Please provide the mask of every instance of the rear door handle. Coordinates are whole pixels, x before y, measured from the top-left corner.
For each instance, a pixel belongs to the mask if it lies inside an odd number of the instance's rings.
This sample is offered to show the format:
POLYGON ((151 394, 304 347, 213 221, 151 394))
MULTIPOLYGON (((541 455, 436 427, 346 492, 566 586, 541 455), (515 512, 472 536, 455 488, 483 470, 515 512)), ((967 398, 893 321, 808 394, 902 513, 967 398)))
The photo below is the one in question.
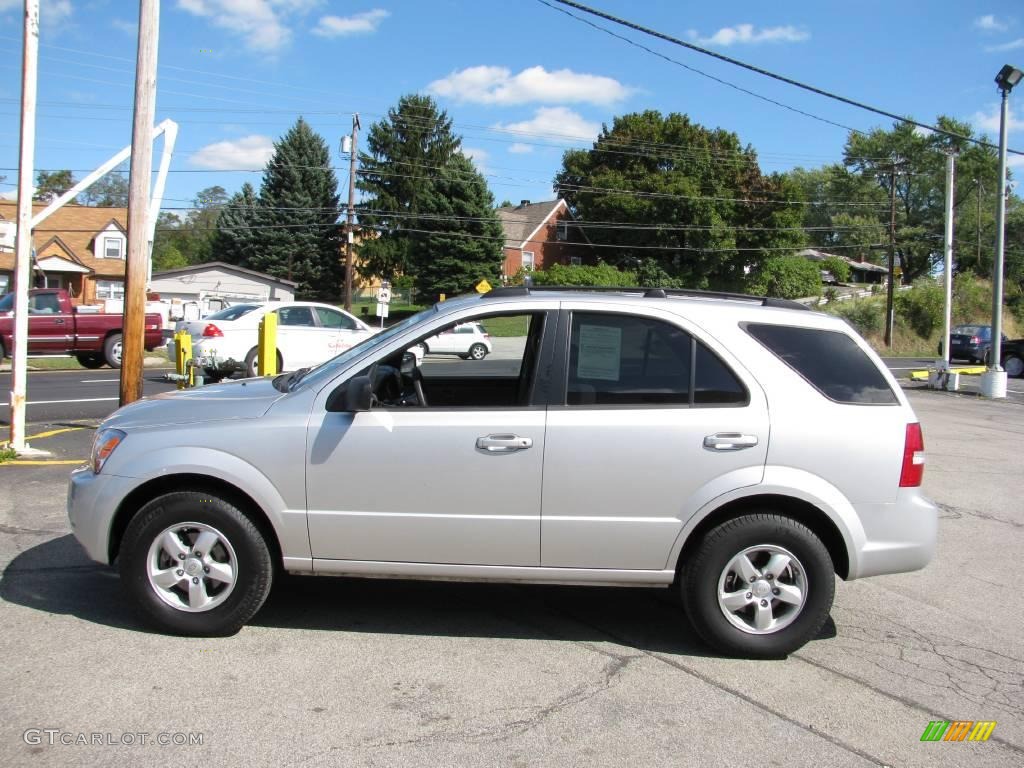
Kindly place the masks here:
POLYGON ((476 443, 476 448, 482 450, 493 453, 500 452, 511 452, 530 448, 533 444, 532 438, 522 437, 512 434, 493 434, 477 438, 476 443))
POLYGON ((705 437, 703 443, 704 447, 711 450, 720 451, 735 451, 756 446, 758 442, 757 436, 737 433, 730 433, 720 432, 705 437))

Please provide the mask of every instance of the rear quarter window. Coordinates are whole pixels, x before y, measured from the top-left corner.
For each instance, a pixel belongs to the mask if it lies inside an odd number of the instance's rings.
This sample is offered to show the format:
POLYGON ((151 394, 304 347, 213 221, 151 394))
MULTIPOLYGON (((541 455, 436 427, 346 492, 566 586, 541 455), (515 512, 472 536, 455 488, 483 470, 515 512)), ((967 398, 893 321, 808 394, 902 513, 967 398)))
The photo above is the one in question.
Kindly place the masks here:
POLYGON ((743 326, 748 333, 803 378, 823 395, 833 401, 848 404, 873 404, 882 405, 897 404, 898 400, 881 372, 850 336, 840 331, 788 326, 750 323, 743 326))

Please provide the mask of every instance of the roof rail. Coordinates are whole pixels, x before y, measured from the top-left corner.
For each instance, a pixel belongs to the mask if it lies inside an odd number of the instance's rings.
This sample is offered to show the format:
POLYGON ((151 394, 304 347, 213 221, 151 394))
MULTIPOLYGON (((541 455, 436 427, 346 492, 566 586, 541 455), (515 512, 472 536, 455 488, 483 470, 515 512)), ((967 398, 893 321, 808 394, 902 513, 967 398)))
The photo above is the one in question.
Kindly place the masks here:
POLYGON ((484 299, 517 296, 525 296, 535 292, 582 292, 639 294, 646 298, 665 298, 672 296, 712 299, 722 299, 760 303, 762 306, 778 308, 806 310, 810 311, 810 307, 793 300, 771 297, 750 295, 741 293, 692 289, 650 287, 567 286, 540 285, 528 285, 496 288, 483 295, 484 299))

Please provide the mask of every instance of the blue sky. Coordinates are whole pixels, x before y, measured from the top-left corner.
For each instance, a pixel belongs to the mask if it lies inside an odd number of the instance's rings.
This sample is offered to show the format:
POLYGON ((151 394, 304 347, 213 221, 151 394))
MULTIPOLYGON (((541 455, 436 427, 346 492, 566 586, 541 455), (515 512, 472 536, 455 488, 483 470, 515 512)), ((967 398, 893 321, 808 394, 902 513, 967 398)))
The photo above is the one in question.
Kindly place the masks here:
MULTIPOLYGON (((233 193, 246 179, 258 187, 261 169, 275 140, 302 114, 330 144, 344 195, 347 163, 336 149, 357 111, 365 128, 407 92, 430 92, 453 119, 465 147, 487 178, 496 200, 551 199, 551 181, 566 147, 584 146, 613 115, 646 109, 683 112, 704 125, 729 129, 756 148, 766 172, 839 160, 847 132, 729 89, 597 31, 534 0, 162 0, 157 119, 173 118, 180 127, 164 208, 185 207, 199 190, 218 183, 233 193)), ((929 123, 940 113, 956 116, 995 136, 998 99, 993 77, 1004 62, 1024 67, 1024 8, 1017 2, 880 1, 683 3, 676 0, 593 0, 594 6, 772 70, 929 123)), ((133 0, 42 0, 36 168, 75 168, 79 177, 129 142, 138 3, 133 0)), ((623 33, 689 65, 825 119, 863 129, 887 123, 882 118, 791 88, 715 60, 620 29, 623 33)), ((0 0, 0 40, 6 53, 0 65, 0 168, 17 166, 22 0, 0 0)), ((1011 146, 1024 149, 1024 118, 1012 125, 1011 146)), ((0 191, 11 191, 16 172, 0 170, 8 179, 0 191)))

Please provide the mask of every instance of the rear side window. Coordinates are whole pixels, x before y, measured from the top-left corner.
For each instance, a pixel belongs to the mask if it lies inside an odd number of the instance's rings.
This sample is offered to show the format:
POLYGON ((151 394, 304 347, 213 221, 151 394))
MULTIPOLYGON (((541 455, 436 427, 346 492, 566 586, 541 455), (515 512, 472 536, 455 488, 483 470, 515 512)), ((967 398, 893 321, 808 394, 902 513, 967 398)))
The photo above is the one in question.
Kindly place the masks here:
POLYGON ((573 312, 566 398, 566 405, 676 405, 743 404, 747 402, 746 390, 731 371, 709 350, 679 327, 657 320, 637 316, 573 312))
POLYGON ((843 332, 777 325, 746 324, 746 331, 801 376, 826 397, 837 402, 851 404, 897 404, 897 399, 881 372, 851 337, 843 332))
POLYGON ((209 320, 224 320, 228 321, 235 320, 258 308, 258 305, 252 305, 242 304, 232 306, 212 314, 207 315, 204 319, 209 320))

